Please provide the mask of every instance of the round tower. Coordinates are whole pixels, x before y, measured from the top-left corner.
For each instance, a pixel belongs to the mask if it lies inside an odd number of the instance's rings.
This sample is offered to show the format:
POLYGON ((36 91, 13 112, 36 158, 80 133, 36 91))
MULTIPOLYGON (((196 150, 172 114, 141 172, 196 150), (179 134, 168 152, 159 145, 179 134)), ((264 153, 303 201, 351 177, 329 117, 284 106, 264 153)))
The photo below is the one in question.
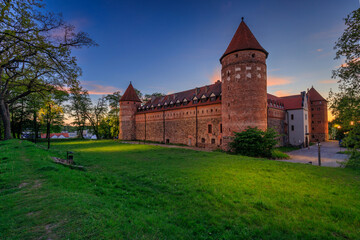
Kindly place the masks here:
POLYGON ((139 98, 136 93, 136 92, 131 83, 130 83, 127 89, 124 94, 119 101, 120 106, 119 115, 119 139, 124 140, 136 140, 136 128, 135 115, 139 106, 141 102, 139 98))
POLYGON ((257 127, 262 130, 267 130, 267 79, 266 60, 268 53, 258 42, 244 21, 242 20, 226 51, 220 59, 222 66, 221 74, 222 82, 222 114, 223 138, 224 148, 227 148, 227 143, 231 142, 231 136, 233 136, 233 132, 240 132, 244 130, 248 127, 257 127))

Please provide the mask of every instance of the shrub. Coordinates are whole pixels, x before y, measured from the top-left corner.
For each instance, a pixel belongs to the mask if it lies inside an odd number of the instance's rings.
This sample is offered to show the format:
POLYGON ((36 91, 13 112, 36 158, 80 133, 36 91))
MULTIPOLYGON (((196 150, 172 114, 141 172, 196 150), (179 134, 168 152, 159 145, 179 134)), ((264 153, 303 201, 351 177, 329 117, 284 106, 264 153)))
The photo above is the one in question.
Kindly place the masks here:
POLYGON ((290 157, 289 155, 284 152, 278 150, 278 149, 274 149, 271 151, 272 157, 270 158, 277 159, 289 159, 290 157))
POLYGON ((236 132, 233 140, 230 144, 230 150, 235 153, 247 156, 258 157, 264 157, 271 158, 273 149, 277 143, 277 139, 278 135, 275 130, 270 128, 265 131, 263 131, 255 127, 255 128, 248 127, 245 131, 241 132, 236 132))

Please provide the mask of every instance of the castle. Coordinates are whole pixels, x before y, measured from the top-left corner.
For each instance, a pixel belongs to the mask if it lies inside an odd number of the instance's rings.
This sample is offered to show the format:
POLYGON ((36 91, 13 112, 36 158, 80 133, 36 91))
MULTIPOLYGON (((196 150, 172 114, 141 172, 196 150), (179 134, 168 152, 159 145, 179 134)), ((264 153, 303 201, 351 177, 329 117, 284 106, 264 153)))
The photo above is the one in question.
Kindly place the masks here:
POLYGON ((119 129, 119 139, 126 140, 138 140, 182 144, 199 147, 227 149, 227 145, 234 133, 242 131, 249 127, 257 127, 263 130, 273 127, 280 135, 279 144, 286 145, 306 146, 311 141, 327 141, 328 135, 327 102, 313 87, 297 95, 278 97, 267 93, 267 71, 266 60, 269 54, 259 43, 243 20, 242 20, 227 49, 220 59, 221 67, 221 79, 213 84, 159 97, 155 97, 142 105, 131 83, 120 100, 119 129))

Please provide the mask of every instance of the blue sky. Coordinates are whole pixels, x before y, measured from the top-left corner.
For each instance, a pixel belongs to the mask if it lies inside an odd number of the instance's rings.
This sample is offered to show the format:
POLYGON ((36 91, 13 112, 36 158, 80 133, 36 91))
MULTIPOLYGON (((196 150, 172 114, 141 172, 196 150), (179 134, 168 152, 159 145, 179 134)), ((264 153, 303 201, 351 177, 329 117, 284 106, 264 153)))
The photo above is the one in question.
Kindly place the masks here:
POLYGON ((278 95, 297 94, 313 85, 326 98, 330 89, 337 90, 337 82, 331 79, 331 70, 340 65, 341 61, 334 61, 335 52, 332 47, 343 31, 345 16, 359 7, 359 0, 304 0, 300 1, 278 0, 226 1, 157 1, 75 0, 45 0, 48 9, 55 12, 61 12, 66 20, 76 26, 78 30, 86 31, 100 46, 73 51, 83 71, 81 79, 83 86, 96 96, 113 92, 117 90, 124 91, 130 82, 143 93, 161 92, 166 93, 175 92, 209 84, 215 79, 219 79, 220 66, 219 59, 226 49, 240 22, 242 17, 260 43, 270 54, 267 60, 268 74, 268 92, 278 95))

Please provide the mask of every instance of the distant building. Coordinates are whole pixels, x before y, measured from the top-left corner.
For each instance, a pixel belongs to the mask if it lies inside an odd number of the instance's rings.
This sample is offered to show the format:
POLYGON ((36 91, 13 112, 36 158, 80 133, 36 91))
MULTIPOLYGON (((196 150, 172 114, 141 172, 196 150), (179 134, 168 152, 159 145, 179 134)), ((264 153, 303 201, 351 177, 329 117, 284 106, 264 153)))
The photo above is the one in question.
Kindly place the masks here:
POLYGON ((191 146, 226 149, 234 133, 242 131, 249 127, 257 127, 264 130, 270 127, 275 129, 281 136, 279 140, 281 145, 300 145, 304 146, 310 141, 325 141, 327 137, 327 107, 326 102, 314 88, 306 92, 291 96, 279 97, 267 93, 267 77, 266 60, 268 53, 258 42, 246 24, 242 21, 228 47, 219 61, 222 65, 221 76, 222 80, 213 84, 185 91, 154 98, 142 105, 131 83, 120 100, 120 112, 119 139, 128 140, 144 140, 169 143, 185 144, 191 146))

